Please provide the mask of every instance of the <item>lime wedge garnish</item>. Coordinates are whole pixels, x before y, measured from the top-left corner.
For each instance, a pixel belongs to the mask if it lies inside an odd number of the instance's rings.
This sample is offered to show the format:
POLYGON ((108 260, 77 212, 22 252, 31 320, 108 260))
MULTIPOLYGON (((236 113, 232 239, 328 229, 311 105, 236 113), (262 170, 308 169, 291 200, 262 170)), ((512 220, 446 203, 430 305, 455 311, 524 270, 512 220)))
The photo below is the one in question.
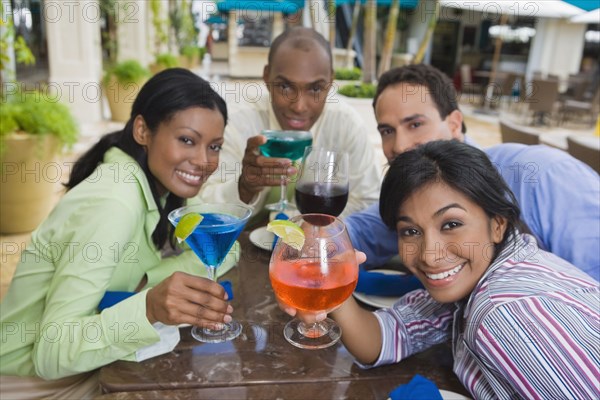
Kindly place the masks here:
POLYGON ((287 220, 274 220, 269 222, 267 226, 267 231, 271 232, 278 236, 284 243, 295 249, 299 251, 301 250, 304 244, 305 240, 305 235, 303 231, 299 226, 294 223, 287 220))
POLYGON ((175 229, 174 233, 179 243, 185 240, 191 234, 204 218, 203 216, 197 213, 188 213, 181 217, 175 229))

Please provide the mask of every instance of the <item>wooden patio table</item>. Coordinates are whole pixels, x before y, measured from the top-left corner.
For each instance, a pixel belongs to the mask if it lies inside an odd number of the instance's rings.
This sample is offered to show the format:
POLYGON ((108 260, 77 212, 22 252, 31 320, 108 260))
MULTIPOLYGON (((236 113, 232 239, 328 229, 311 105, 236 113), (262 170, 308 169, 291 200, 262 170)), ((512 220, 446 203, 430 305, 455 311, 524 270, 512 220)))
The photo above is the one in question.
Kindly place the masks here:
POLYGON ((396 364, 370 369, 361 369, 354 362, 354 358, 340 342, 329 348, 321 350, 305 350, 294 347, 284 339, 282 329, 291 318, 278 308, 269 280, 268 269, 270 253, 253 246, 248 239, 248 232, 244 230, 239 239, 242 249, 242 256, 238 266, 222 277, 233 283, 233 317, 243 324, 242 334, 232 341, 216 344, 199 343, 191 337, 189 327, 180 329, 181 341, 172 352, 139 363, 118 361, 102 368, 100 372, 100 383, 106 399, 151 398, 229 399, 234 398, 334 399, 339 398, 372 399, 385 399, 396 386, 409 382, 416 373, 433 381, 441 389, 469 395, 452 371, 452 357, 450 343, 440 344, 396 364))

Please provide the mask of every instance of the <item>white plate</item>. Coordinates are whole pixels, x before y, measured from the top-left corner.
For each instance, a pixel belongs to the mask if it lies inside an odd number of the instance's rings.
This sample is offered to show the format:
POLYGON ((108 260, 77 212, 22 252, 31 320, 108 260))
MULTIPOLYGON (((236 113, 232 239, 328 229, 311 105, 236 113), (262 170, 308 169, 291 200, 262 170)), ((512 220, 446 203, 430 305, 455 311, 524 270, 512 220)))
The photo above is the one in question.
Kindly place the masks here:
MULTIPOLYGON (((369 295, 355 291, 353 294, 355 298, 366 304, 370 305, 374 307, 385 308, 391 307, 402 296, 383 296, 369 295)), ((406 275, 402 272, 394 270, 382 269, 370 270, 370 272, 375 272, 382 273, 388 275, 406 275)))
POLYGON ((252 231, 249 236, 250 241, 256 246, 260 248, 269 251, 273 250, 271 249, 274 237, 273 233, 267 231, 266 227, 261 227, 252 231))
POLYGON ((464 396, 464 395, 449 391, 440 389, 440 394, 444 400, 470 400, 469 398, 464 396))

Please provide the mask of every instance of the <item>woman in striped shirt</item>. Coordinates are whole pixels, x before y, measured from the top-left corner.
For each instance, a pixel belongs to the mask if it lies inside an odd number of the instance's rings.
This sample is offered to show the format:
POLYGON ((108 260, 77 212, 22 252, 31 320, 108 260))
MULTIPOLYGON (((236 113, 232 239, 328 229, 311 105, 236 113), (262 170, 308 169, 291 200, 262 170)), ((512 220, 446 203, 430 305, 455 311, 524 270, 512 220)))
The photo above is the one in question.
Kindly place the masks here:
POLYGON ((512 193, 483 152, 471 146, 453 141, 431 142, 398 156, 392 163, 383 183, 380 200, 380 213, 387 226, 397 231, 400 255, 403 262, 423 283, 427 290, 417 290, 405 296, 392 307, 372 313, 362 308, 352 298, 330 314, 343 329, 343 343, 365 368, 396 362, 452 338, 454 359, 454 371, 475 398, 506 398, 575 399, 599 398, 600 327, 598 282, 560 258, 539 249, 535 240, 520 223, 520 211, 512 193))

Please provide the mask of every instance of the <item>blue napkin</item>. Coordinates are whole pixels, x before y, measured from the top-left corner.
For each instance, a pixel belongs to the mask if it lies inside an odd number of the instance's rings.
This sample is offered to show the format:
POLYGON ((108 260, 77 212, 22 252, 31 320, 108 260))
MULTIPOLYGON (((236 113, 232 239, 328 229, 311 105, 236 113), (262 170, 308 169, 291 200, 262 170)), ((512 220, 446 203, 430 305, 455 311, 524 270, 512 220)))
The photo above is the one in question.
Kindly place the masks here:
POLYGON ((388 275, 374 271, 367 271, 360 269, 358 278, 358 282, 355 291, 367 294, 367 295, 390 296, 401 296, 412 291, 423 287, 420 281, 414 275, 388 275))
POLYGON ((439 390, 434 383, 420 375, 415 375, 409 383, 401 385, 394 389, 389 395, 390 399, 395 400, 443 400, 439 390))
MULTIPOLYGON (((130 297, 137 292, 115 291, 107 291, 101 300, 98 306, 98 310, 101 311, 106 308, 110 307, 130 297)), ((228 295, 228 301, 233 300, 233 294, 231 281, 226 280, 218 283, 224 288, 228 295)))

